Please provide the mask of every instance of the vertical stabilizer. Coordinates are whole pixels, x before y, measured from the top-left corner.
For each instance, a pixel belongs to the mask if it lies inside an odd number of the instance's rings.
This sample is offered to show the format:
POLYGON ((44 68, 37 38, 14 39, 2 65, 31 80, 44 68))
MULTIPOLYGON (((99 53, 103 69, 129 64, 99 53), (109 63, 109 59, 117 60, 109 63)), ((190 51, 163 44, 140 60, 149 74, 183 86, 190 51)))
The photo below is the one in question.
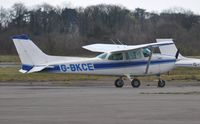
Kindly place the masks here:
POLYGON ((23 34, 24 35, 17 35, 12 37, 12 39, 14 43, 20 58, 22 65, 22 70, 29 71, 35 66, 42 65, 46 65, 44 64, 48 62, 47 59, 48 56, 44 53, 31 41, 27 35, 23 34))

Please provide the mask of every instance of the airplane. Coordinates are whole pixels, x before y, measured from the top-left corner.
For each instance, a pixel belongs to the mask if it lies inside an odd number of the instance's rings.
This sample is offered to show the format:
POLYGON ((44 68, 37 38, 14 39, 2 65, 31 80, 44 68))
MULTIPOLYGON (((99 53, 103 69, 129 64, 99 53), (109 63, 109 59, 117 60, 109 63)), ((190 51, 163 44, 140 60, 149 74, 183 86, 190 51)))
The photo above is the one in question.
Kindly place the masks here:
MULTIPOLYGON (((127 77, 131 82, 132 88, 138 88, 141 84, 137 77, 141 76, 145 76, 154 75, 158 76, 158 87, 165 87, 165 81, 160 78, 160 75, 169 71, 176 67, 175 64, 179 56, 179 51, 175 52, 173 56, 167 54, 153 53, 154 49, 159 47, 161 48, 165 46, 174 45, 174 42, 170 40, 160 40, 163 42, 145 44, 137 45, 128 45, 106 44, 94 44, 83 46, 82 48, 89 50, 93 52, 100 52, 101 54, 97 56, 92 58, 80 57, 72 57, 54 56, 48 55, 42 52, 30 39, 27 34, 17 35, 12 37, 12 39, 19 55, 22 65, 19 71, 22 73, 45 72, 54 73, 63 73, 95 75, 110 75, 120 77, 115 80, 115 87, 119 88, 123 87, 124 83, 123 77, 127 77)), ((169 52, 168 50, 164 52, 169 52)))
MULTIPOLYGON (((175 61, 175 66, 178 67, 187 67, 196 68, 200 68, 200 59, 186 57, 182 56, 179 52, 180 52, 180 49, 176 49, 178 48, 174 45, 176 44, 171 44, 169 45, 163 46, 159 46, 160 53, 163 55, 174 56, 177 52, 178 50, 179 55, 178 55, 176 63, 175 61)), ((173 41, 173 39, 156 39, 157 43, 159 43, 169 41, 173 41)))

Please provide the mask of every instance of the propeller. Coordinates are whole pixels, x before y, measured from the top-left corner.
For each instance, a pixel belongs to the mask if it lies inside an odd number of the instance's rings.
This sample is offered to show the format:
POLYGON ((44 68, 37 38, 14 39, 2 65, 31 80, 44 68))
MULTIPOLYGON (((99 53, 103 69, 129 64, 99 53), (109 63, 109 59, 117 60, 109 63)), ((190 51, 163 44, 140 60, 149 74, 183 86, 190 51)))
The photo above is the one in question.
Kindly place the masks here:
POLYGON ((180 53, 180 50, 179 47, 176 53, 175 57, 177 60, 180 53))

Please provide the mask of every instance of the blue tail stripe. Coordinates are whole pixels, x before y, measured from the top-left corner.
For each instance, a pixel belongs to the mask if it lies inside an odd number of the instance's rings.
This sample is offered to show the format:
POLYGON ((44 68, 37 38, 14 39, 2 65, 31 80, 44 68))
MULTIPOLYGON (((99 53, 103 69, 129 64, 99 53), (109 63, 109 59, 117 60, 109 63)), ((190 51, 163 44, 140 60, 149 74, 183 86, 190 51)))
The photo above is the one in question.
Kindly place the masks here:
MULTIPOLYGON (((122 62, 112 63, 114 62, 110 63, 98 63, 94 64, 94 68, 97 69, 113 68, 127 67, 134 66, 140 66, 147 65, 148 62, 146 61, 137 61, 133 62, 122 62)), ((174 62, 177 60, 173 59, 171 60, 164 60, 156 61, 158 60, 154 61, 151 61, 150 65, 155 64, 161 64, 174 62)))
POLYGON ((18 35, 12 36, 12 39, 17 39, 28 40, 29 38, 27 34, 21 34, 23 35, 18 35))
POLYGON ((24 70, 29 71, 33 68, 33 65, 22 64, 22 67, 20 67, 24 70))

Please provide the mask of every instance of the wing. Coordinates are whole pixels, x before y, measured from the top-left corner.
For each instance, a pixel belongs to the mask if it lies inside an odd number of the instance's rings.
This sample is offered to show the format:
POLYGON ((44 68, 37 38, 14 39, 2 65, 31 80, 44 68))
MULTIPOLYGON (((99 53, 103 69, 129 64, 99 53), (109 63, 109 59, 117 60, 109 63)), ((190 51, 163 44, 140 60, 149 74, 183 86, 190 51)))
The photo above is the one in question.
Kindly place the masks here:
POLYGON ((127 49, 128 46, 126 45, 122 45, 108 44, 92 44, 90 45, 82 46, 82 48, 89 50, 93 52, 107 52, 120 50, 127 49))
POLYGON ((143 48, 151 47, 153 48, 166 45, 174 44, 173 41, 165 41, 167 42, 152 43, 148 44, 136 45, 123 45, 107 44, 94 44, 83 46, 83 48, 89 50, 93 52, 118 52, 132 50, 143 48))

